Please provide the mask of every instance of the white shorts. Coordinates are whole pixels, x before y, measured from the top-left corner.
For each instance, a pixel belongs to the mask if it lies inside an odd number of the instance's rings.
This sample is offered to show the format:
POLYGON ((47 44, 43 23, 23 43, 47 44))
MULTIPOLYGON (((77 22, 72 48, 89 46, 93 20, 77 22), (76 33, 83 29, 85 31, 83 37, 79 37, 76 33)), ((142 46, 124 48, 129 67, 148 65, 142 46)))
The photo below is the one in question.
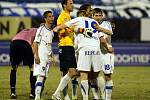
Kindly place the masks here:
POLYGON ((114 54, 112 53, 108 53, 106 54, 101 54, 103 55, 104 65, 102 67, 102 71, 106 74, 110 74, 111 73, 112 75, 114 68, 114 54))
POLYGON ((43 76, 48 77, 48 72, 50 64, 49 55, 51 54, 51 50, 48 50, 46 46, 44 45, 40 45, 39 47, 39 51, 38 54, 39 52, 40 64, 35 64, 34 62, 34 71, 33 75, 36 76, 43 76))
POLYGON ((42 64, 42 62, 39 64, 34 63, 34 70, 33 75, 36 76, 43 76, 48 77, 48 73, 49 67, 50 64, 45 62, 45 63, 42 64), (42 66, 43 66, 43 67, 42 68, 42 66))
POLYGON ((77 64, 77 69, 80 71, 89 71, 93 70, 95 72, 99 72, 100 71, 103 64, 101 61, 103 60, 101 60, 102 58, 101 52, 99 48, 100 47, 84 47, 80 49, 79 52, 77 64))

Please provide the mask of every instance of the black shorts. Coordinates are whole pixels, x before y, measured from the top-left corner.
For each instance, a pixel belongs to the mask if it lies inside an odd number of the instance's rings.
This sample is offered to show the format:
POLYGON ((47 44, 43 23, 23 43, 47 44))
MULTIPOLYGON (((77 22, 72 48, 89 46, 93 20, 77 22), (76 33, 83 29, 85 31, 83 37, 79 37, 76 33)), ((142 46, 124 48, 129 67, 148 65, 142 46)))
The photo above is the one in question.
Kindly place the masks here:
POLYGON ((70 46, 60 46, 59 49, 59 54, 60 66, 60 70, 63 71, 67 71, 69 67, 70 68, 76 68, 77 64, 76 63, 75 52, 74 47, 70 46))
POLYGON ((23 60, 23 65, 27 65, 31 67, 34 63, 34 57, 33 52, 31 46, 27 41, 21 40, 15 40, 11 42, 10 47, 10 54, 9 52, 10 56, 10 60, 11 64, 13 67, 16 66, 18 66, 23 60))

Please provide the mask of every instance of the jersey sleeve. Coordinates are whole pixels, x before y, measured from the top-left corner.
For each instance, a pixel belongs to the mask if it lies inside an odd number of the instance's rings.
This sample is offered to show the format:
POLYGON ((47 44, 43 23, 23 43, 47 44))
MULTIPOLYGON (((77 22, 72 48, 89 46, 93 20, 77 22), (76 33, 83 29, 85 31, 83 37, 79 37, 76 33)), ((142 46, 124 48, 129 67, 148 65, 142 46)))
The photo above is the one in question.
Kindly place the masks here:
POLYGON ((112 31, 112 27, 109 21, 105 21, 104 24, 104 28, 108 29, 108 30, 112 31))
POLYGON ((34 41, 35 42, 39 43, 40 42, 42 37, 41 33, 42 27, 39 27, 37 30, 34 41))
POLYGON ((79 22, 80 18, 78 17, 79 18, 75 18, 65 23, 66 26, 69 27, 73 26, 74 25, 78 22, 79 22))

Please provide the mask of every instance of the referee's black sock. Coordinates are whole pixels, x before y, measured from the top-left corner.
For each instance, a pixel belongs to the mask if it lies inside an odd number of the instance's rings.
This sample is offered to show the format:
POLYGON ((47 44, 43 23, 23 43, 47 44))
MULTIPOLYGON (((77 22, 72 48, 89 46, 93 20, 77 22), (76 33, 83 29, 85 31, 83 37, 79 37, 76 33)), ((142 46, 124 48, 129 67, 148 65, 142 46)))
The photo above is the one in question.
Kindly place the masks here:
POLYGON ((30 82, 31 90, 31 94, 35 94, 35 86, 36 80, 36 76, 33 76, 33 71, 30 71, 30 82))
POLYGON ((16 81, 16 70, 13 70, 12 68, 10 75, 10 81, 11 93, 15 93, 15 89, 16 81))

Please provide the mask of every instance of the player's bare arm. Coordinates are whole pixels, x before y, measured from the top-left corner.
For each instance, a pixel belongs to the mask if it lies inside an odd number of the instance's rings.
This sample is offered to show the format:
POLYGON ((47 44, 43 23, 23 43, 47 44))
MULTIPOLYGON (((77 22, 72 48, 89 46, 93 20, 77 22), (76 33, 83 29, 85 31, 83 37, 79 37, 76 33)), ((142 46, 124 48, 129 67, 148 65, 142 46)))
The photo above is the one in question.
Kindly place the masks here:
POLYGON ((38 43, 36 42, 34 42, 34 53, 35 63, 38 64, 40 63, 40 61, 38 53, 38 43))
POLYGON ((57 33, 61 30, 66 28, 68 27, 64 24, 57 26, 52 30, 57 33))
POLYGON ((105 40, 103 36, 101 37, 100 38, 100 43, 104 46, 105 50, 109 53, 112 53, 113 52, 113 48, 108 46, 108 44, 106 40, 106 38, 105 40))
POLYGON ((104 33, 108 35, 112 35, 113 33, 113 32, 105 28, 101 27, 101 26, 96 24, 94 27, 96 28, 96 30, 104 33))

